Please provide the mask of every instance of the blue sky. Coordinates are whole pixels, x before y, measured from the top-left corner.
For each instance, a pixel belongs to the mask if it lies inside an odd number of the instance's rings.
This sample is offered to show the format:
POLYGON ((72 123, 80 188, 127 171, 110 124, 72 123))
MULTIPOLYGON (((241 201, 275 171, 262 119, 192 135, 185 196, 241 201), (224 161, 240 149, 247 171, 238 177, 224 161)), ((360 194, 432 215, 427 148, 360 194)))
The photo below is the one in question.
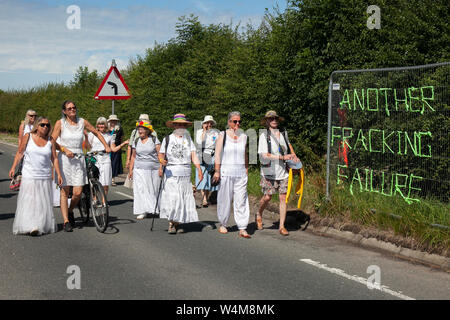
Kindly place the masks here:
POLYGON ((202 24, 219 23, 229 23, 245 25, 249 23, 255 26, 259 26, 267 7, 270 11, 277 5, 282 11, 286 6, 286 0, 230 0, 226 1, 212 0, 132 0, 128 1, 110 0, 89 1, 85 0, 0 0, 0 89, 26 89, 49 82, 70 81, 79 65, 88 66, 90 70, 107 71, 112 59, 116 60, 119 68, 125 68, 131 58, 141 55, 156 42, 162 43, 175 36, 175 26, 180 16, 192 14, 198 16, 202 24), (66 23, 72 13, 65 12, 70 5, 77 5, 80 9, 81 28, 72 30, 68 29, 66 23))

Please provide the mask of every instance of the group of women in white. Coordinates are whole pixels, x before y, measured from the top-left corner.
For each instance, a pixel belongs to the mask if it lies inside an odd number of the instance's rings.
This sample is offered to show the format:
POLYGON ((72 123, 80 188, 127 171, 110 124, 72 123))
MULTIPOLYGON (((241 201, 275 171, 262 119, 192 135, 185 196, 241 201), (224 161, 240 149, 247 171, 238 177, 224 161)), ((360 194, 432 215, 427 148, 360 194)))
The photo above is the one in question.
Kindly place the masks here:
MULTIPOLYGON (((102 117, 98 119, 95 128, 86 120, 78 117, 75 102, 65 101, 62 106, 62 118, 56 122, 50 137, 51 125, 48 119, 40 117, 32 123, 34 128, 21 129, 23 136, 19 142, 19 147, 10 172, 11 179, 16 168, 23 157, 22 181, 13 229, 13 234, 28 234, 35 235, 57 231, 53 211, 52 186, 52 167, 55 171, 56 183, 61 187, 60 206, 66 232, 72 231, 74 224, 73 211, 81 197, 82 189, 87 182, 84 157, 76 156, 83 154, 82 146, 84 139, 92 151, 105 151, 96 158, 100 173, 100 181, 107 191, 111 183, 111 161, 107 153, 117 151, 129 142, 129 177, 133 182, 133 212, 137 219, 142 220, 149 214, 156 214, 169 221, 168 234, 185 233, 183 224, 199 221, 191 179, 191 165, 195 165, 197 189, 202 191, 202 206, 207 208, 210 192, 217 191, 217 214, 220 225, 218 230, 222 234, 227 234, 232 206, 239 237, 251 238, 247 231, 250 215, 249 203, 247 190, 249 165, 247 135, 240 129, 242 121, 240 112, 231 112, 228 116, 227 130, 220 132, 213 128, 216 124, 212 116, 206 116, 202 123, 202 129, 195 133, 195 144, 186 129, 192 124, 184 114, 177 114, 165 124, 174 130, 160 142, 147 115, 141 115, 130 139, 116 147, 113 137, 107 133, 107 119, 102 117), (68 197, 72 187, 72 198, 69 206, 68 197)), ((255 220, 258 229, 262 230, 262 214, 273 193, 280 193, 280 234, 289 235, 284 226, 286 207, 283 200, 287 190, 286 160, 299 161, 285 133, 281 136, 277 128, 280 118, 275 111, 269 111, 262 120, 272 139, 260 135, 258 152, 262 161, 266 161, 270 165, 263 165, 261 171, 261 186, 264 194, 255 220)))
MULTIPOLYGON (((190 179, 192 163, 195 167, 196 175, 196 189, 202 190, 202 206, 207 208, 209 192, 218 190, 217 201, 217 214, 220 225, 218 231, 227 235, 232 206, 235 221, 239 230, 238 237, 251 238, 247 231, 250 215, 249 203, 247 190, 249 165, 247 135, 240 129, 242 121, 240 112, 234 111, 228 115, 227 130, 220 132, 214 129, 216 123, 212 116, 206 115, 202 123, 202 128, 195 133, 195 145, 186 128, 193 124, 182 114, 176 114, 171 121, 166 122, 167 126, 174 129, 173 133, 167 136, 160 143, 146 114, 136 123, 138 136, 131 148, 130 175, 133 179, 134 205, 134 213, 138 219, 144 219, 148 213, 159 213, 161 218, 169 219, 168 233, 173 234, 185 232, 183 224, 199 221, 192 186, 190 179)), ((258 152, 264 163, 261 170, 261 185, 264 195, 260 202, 260 207, 254 219, 258 230, 263 229, 262 214, 273 194, 280 193, 280 234, 285 236, 289 234, 284 225, 286 218, 286 206, 285 202, 288 183, 286 161, 299 162, 285 131, 282 135, 278 129, 279 121, 284 120, 274 111, 268 111, 261 122, 268 130, 259 137, 258 152), (267 134, 271 137, 269 141, 267 134)))

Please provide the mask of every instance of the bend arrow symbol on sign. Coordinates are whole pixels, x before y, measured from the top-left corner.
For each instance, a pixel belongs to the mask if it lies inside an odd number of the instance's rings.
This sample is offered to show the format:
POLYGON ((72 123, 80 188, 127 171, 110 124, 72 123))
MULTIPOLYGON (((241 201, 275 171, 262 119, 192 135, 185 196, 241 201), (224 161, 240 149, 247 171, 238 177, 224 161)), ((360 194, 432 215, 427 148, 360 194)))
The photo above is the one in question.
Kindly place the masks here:
POLYGON ((110 85, 111 85, 111 86, 114 91, 114 95, 117 95, 118 93, 118 87, 116 83, 110 81, 106 82, 110 85))

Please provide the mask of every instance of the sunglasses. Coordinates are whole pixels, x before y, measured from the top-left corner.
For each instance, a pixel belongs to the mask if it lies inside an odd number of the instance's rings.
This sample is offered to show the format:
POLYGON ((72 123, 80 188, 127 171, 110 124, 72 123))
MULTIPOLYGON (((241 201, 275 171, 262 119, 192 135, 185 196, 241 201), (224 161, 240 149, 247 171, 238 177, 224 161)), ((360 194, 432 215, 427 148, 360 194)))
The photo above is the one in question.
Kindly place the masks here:
POLYGON ((36 115, 32 115, 28 114, 29 117, 36 117, 36 115))
POLYGON ((231 121, 235 124, 239 123, 240 125, 242 122, 242 120, 233 120, 231 121))
POLYGON ((76 110, 76 107, 71 107, 73 108, 66 108, 65 110, 69 111, 74 110, 76 110))
POLYGON ((271 117, 267 118, 269 122, 276 121, 274 120, 278 121, 278 118, 274 117, 271 117))
POLYGON ((45 127, 50 128, 50 124, 48 123, 42 123, 38 125, 41 127, 45 127))

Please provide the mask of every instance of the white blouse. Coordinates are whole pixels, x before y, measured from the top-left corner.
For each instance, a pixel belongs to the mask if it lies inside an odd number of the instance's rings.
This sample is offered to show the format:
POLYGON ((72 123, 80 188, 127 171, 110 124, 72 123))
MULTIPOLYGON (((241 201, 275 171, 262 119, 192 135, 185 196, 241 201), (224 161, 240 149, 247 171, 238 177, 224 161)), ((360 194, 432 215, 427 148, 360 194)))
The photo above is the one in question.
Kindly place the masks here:
POLYGON ((166 151, 166 137, 162 140, 160 152, 166 154, 168 162, 166 169, 167 175, 180 176, 191 176, 191 153, 196 151, 195 145, 191 138, 189 134, 186 134, 182 137, 177 137, 172 133, 169 137, 169 143, 166 151))

